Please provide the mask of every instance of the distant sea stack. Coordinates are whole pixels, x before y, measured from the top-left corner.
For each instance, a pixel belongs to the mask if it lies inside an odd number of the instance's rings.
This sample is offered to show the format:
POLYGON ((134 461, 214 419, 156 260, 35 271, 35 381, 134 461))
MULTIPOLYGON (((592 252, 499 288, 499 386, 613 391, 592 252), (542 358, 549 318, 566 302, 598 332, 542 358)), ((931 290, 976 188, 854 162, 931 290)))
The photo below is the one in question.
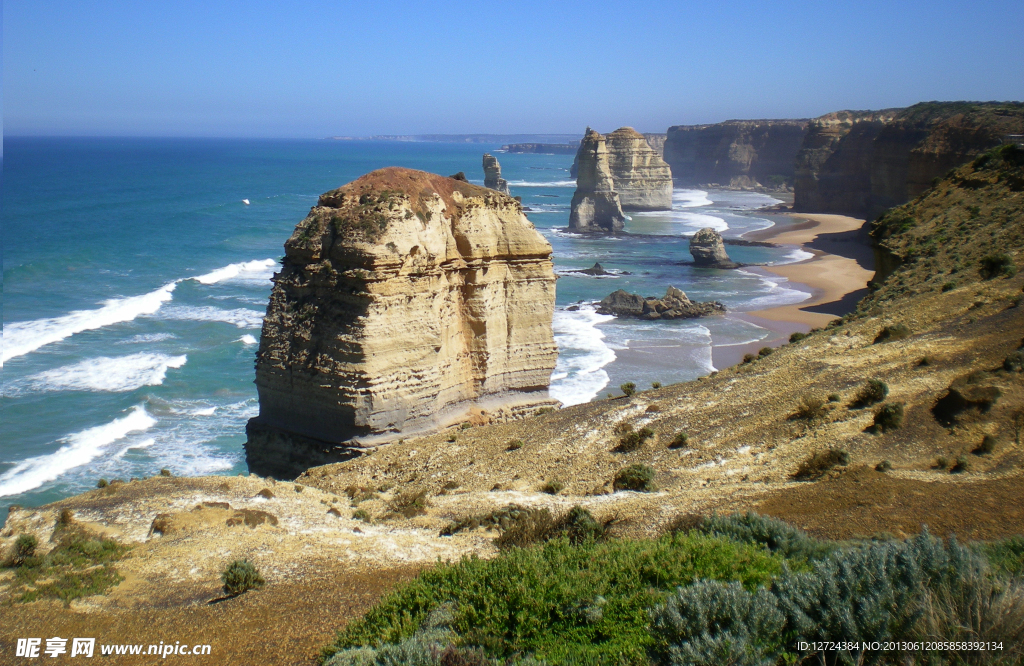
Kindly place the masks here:
POLYGON ((605 137, 588 127, 576 157, 578 165, 577 187, 572 200, 569 224, 569 231, 586 232, 615 232, 623 229, 625 219, 618 195, 615 191, 610 169, 605 137))
POLYGON ((428 432, 468 418, 500 422, 554 402, 547 390, 557 353, 552 331, 555 285, 550 246, 533 227, 514 198, 469 183, 409 169, 387 167, 323 195, 286 242, 282 271, 275 278, 255 365, 261 412, 247 426, 246 456, 252 473, 290 478, 310 467, 349 458, 354 447, 369 446, 405 435, 428 432))
POLYGON ((722 236, 712 228, 708 227, 700 229, 690 240, 689 250, 694 259, 694 265, 701 267, 728 269, 735 268, 739 265, 730 259, 726 252, 722 236))
POLYGON ((714 185, 733 188, 785 189, 791 187, 794 175, 794 160, 800 148, 808 120, 733 120, 717 124, 669 127, 665 143, 664 157, 677 184, 685 186, 714 185))
POLYGON ((605 136, 609 167, 614 189, 619 196, 622 209, 635 211, 652 210, 670 210, 672 206, 672 174, 669 166, 648 143, 644 136, 630 127, 622 127, 605 136))
POLYGON ((483 156, 483 168, 485 176, 484 183, 485 187, 502 193, 509 194, 509 189, 507 181, 501 177, 501 168, 497 159, 486 152, 483 156))
POLYGON ((932 181, 983 152, 1000 144, 1006 135, 1024 133, 1024 103, 926 102, 902 109, 873 112, 837 112, 811 121, 797 160, 794 211, 832 212, 870 218, 891 207, 908 202, 931 186, 932 181))

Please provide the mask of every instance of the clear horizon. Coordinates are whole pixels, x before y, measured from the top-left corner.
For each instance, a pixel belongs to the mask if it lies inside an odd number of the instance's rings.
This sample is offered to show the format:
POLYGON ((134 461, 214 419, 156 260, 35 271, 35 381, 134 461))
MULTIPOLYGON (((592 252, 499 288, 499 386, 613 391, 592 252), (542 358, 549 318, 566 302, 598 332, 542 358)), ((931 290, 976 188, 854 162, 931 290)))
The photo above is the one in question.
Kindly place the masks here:
POLYGON ((509 7, 459 3, 441 9, 427 3, 391 1, 367 7, 312 1, 284 7, 268 2, 187 2, 169 6, 112 1, 92 6, 54 0, 7 0, 3 13, 4 136, 73 136, 215 138, 319 138, 345 136, 448 134, 581 134, 588 125, 605 132, 625 124, 645 132, 663 132, 670 126, 759 118, 810 118, 837 110, 903 107, 925 101, 1007 101, 1024 99, 1024 62, 1017 27, 1024 22, 1024 4, 1017 2, 871 2, 842 6, 795 2, 769 6, 757 3, 592 2, 584 10, 573 4, 528 2, 509 7))

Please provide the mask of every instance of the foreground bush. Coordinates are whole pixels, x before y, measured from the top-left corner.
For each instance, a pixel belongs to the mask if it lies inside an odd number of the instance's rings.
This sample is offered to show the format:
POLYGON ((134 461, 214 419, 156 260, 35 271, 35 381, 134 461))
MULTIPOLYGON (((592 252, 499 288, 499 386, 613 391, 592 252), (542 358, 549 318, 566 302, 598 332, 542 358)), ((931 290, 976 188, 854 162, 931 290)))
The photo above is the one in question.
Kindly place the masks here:
POLYGON ((254 565, 246 560, 235 560, 229 564, 221 576, 224 592, 231 596, 237 596, 249 590, 261 587, 266 583, 254 565))
POLYGON ((326 657, 350 648, 398 646, 421 631, 431 613, 442 606, 451 608, 450 628, 458 645, 482 647, 490 657, 503 658, 532 654, 551 663, 645 664, 650 641, 648 609, 660 603, 669 592, 698 578, 732 580, 750 589, 766 584, 782 571, 782 558, 752 546, 710 536, 675 534, 652 540, 572 544, 566 539, 555 539, 538 548, 513 549, 493 560, 466 558, 455 564, 443 564, 425 572, 381 601, 361 619, 351 623, 324 652, 326 657))
POLYGON ((836 550, 835 544, 813 538, 805 532, 782 521, 771 517, 749 512, 745 514, 735 514, 722 516, 715 514, 701 518, 692 529, 705 534, 733 539, 741 542, 760 545, 787 558, 809 560, 822 559, 836 550))
POLYGON ((38 541, 34 535, 21 535, 15 542, 13 551, 6 566, 14 569, 14 598, 22 602, 31 602, 41 598, 53 598, 61 600, 67 605, 73 600, 103 593, 122 580, 111 565, 126 552, 127 548, 112 540, 97 538, 79 529, 71 522, 62 525, 59 521, 53 538, 56 542, 50 551, 43 555, 37 554, 38 541))

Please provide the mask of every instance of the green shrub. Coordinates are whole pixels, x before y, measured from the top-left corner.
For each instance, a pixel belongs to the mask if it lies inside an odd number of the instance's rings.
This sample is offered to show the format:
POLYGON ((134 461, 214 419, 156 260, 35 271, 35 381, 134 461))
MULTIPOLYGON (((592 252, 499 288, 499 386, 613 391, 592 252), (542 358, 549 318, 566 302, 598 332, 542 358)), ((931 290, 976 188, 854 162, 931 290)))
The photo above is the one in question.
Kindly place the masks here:
POLYGON ((410 518, 425 514, 427 508, 430 504, 426 488, 419 490, 412 490, 401 493, 396 497, 389 501, 387 507, 393 514, 400 515, 406 518, 410 518))
POLYGON ((793 476, 797 479, 811 479, 820 477, 828 471, 837 466, 846 466, 849 462, 849 456, 846 451, 839 449, 830 449, 825 451, 819 451, 814 453, 800 464, 793 476))
POLYGON ((651 384, 652 389, 660 389, 662 386, 661 382, 656 381, 651 384))
POLYGON ((230 596, 237 596, 249 590, 260 588, 266 583, 254 565, 247 560, 234 560, 227 567, 221 575, 224 592, 230 596))
POLYGON ((518 450, 522 448, 524 444, 522 440, 513 440, 508 443, 507 448, 508 451, 513 451, 518 450))
POLYGON ((977 455, 987 455, 994 452, 997 441, 995 437, 991 435, 985 435, 978 447, 977 447, 971 452, 977 455))
POLYGON ((932 362, 929 356, 924 356, 918 361, 916 365, 920 367, 930 366, 932 362))
POLYGON ((789 338, 789 343, 795 343, 808 337, 808 335, 804 333, 800 332, 793 332, 789 338))
POLYGON ((902 424, 904 416, 904 407, 903 403, 890 403, 882 406, 875 412, 873 422, 871 428, 873 432, 882 433, 899 428, 902 424))
POLYGON ((876 344, 904 339, 911 335, 911 330, 905 324, 899 323, 883 327, 874 340, 872 344, 876 344))
POLYGON ((102 478, 98 480, 97 484, 97 488, 101 488, 100 489, 108 487, 108 483, 106 479, 102 478))
POLYGON ((542 416, 548 414, 554 413, 556 411, 554 407, 542 407, 535 411, 535 416, 542 416))
POLYGON ((635 432, 630 429, 621 437, 615 450, 622 452, 630 452, 634 451, 642 446, 644 442, 654 436, 653 430, 645 426, 640 429, 639 431, 635 432))
POLYGON ((752 362, 758 358, 753 354, 748 353, 743 356, 742 362, 743 364, 747 364, 752 362))
POLYGON ((640 464, 633 464, 619 471, 615 476, 613 482, 613 486, 615 490, 629 490, 645 492, 653 492, 655 489, 654 480, 655 472, 651 467, 640 464))
POLYGON ((679 449, 688 447, 689 438, 687 433, 683 432, 678 432, 670 443, 668 448, 673 449, 679 449))
POLYGON ((169 477, 173 476, 169 469, 164 468, 160 470, 159 475, 163 477, 169 477))
POLYGON ((1005 253, 1003 254, 994 254, 988 255, 981 259, 979 273, 983 279, 988 280, 1001 276, 1012 277, 1018 272, 1011 256, 1005 253))
POLYGON ((774 349, 770 347, 764 347, 759 350, 758 355, 760 357, 765 357, 772 354, 774 351, 774 349))
POLYGON ((957 283, 954 281, 947 281, 942 285, 941 290, 943 293, 951 291, 957 287, 957 283))
POLYGON ((837 403, 841 402, 841 396, 837 393, 832 393, 828 395, 828 401, 831 403, 837 403))
POLYGON ((363 617, 348 624, 324 651, 327 656, 346 648, 398 644, 422 630, 431 612, 446 605, 452 609, 450 626, 456 646, 481 646, 491 658, 503 659, 529 654, 550 664, 645 664, 651 641, 648 610, 677 588, 698 578, 736 581, 751 589, 767 583, 782 570, 782 559, 753 546, 703 535, 675 534, 652 540, 584 541, 575 547, 567 538, 554 539, 539 547, 508 549, 493 559, 463 558, 460 562, 433 566, 383 599, 363 617))
POLYGON ((635 394, 636 390, 636 385, 632 382, 627 382, 619 386, 620 390, 626 397, 630 397, 635 394))
POLYGON ((371 523, 372 519, 371 515, 364 509, 359 508, 353 512, 352 517, 354 520, 358 520, 367 523, 371 523))
POLYGON ((793 418, 807 420, 811 420, 823 417, 828 411, 825 401, 815 396, 809 395, 803 395, 799 401, 793 418))
POLYGON ((556 523, 554 531, 558 534, 564 534, 572 544, 579 544, 589 541, 596 541, 602 539, 606 533, 606 526, 598 522, 587 508, 576 505, 561 519, 556 523))
POLYGON ((870 379, 859 391, 851 404, 851 407, 858 408, 866 407, 882 401, 887 397, 889 390, 886 383, 877 379, 870 379))
POLYGON ((884 473, 888 472, 892 470, 892 464, 887 460, 883 460, 876 465, 875 468, 876 471, 884 473))
POLYGON ((705 534, 733 539, 740 542, 760 545, 789 559, 814 560, 823 558, 836 550, 835 545, 830 542, 818 540, 810 536, 805 532, 782 521, 771 517, 749 512, 744 514, 734 514, 722 516, 715 514, 700 518, 692 529, 705 534))
POLYGON ((500 549, 515 547, 524 548, 546 540, 550 537, 555 525, 555 520, 548 508, 522 510, 501 533, 495 541, 496 546, 500 549))
POLYGON ((1024 577, 1024 536, 1017 535, 1003 540, 979 545, 979 549, 987 558, 994 571, 999 574, 1017 577, 1024 577))
POLYGON ((20 566, 28 559, 34 557, 38 546, 38 540, 34 535, 28 534, 22 534, 16 539, 10 561, 12 566, 20 566))
POLYGON ((938 456, 935 463, 935 468, 944 470, 950 467, 950 461, 944 456, 938 456))
POLYGON ((459 426, 460 431, 461 430, 467 430, 471 428, 472 428, 472 424, 468 422, 462 422, 459 426))
POLYGON ((1017 350, 1017 351, 1012 352, 1003 360, 1003 369, 1012 372, 1024 372, 1024 351, 1017 350))
POLYGON ((542 492, 553 495, 556 495, 564 489, 564 484, 556 479, 554 480, 550 480, 544 483, 541 488, 542 492))
POLYGON ((950 470, 950 473, 955 474, 964 473, 970 470, 970 464, 966 456, 962 455, 957 458, 955 463, 950 470))

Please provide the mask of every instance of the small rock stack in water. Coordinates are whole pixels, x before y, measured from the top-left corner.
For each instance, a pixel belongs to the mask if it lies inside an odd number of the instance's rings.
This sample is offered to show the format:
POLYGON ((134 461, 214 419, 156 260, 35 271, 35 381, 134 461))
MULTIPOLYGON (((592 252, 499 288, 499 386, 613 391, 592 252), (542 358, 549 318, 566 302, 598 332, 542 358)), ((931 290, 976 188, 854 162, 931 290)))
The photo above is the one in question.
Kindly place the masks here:
POLYGON ((485 153, 483 156, 483 168, 485 176, 484 183, 485 187, 507 194, 509 194, 508 182, 501 177, 501 168, 497 159, 491 155, 485 153))

